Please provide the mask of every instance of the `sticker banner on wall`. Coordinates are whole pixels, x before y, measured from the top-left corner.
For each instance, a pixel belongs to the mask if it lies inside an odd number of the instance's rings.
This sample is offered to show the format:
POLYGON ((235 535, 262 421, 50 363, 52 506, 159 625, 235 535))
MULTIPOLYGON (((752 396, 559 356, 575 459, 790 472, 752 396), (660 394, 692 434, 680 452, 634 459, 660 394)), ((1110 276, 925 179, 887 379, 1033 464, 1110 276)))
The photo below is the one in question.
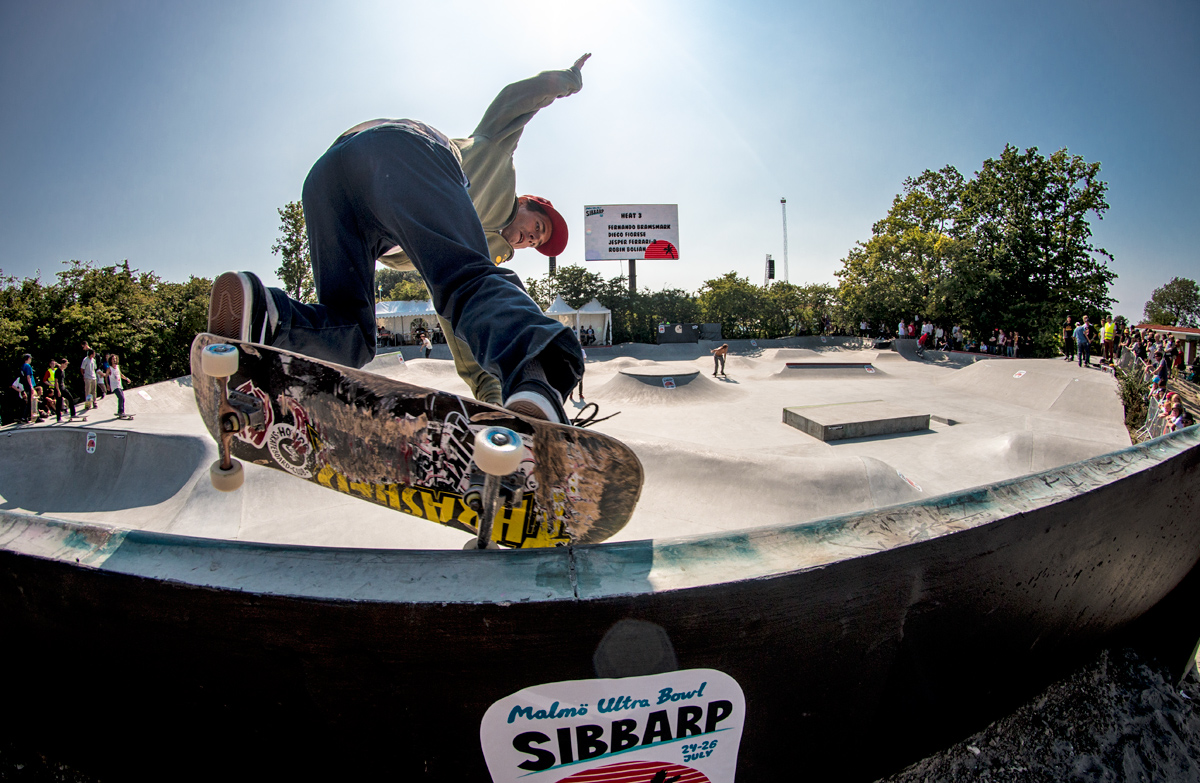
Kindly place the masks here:
POLYGON ((722 672, 710 669, 692 669, 639 677, 558 682, 528 687, 493 704, 484 715, 480 730, 482 749, 494 783, 537 782, 578 783, 675 781, 679 783, 733 783, 745 715, 745 698, 737 682, 722 672))

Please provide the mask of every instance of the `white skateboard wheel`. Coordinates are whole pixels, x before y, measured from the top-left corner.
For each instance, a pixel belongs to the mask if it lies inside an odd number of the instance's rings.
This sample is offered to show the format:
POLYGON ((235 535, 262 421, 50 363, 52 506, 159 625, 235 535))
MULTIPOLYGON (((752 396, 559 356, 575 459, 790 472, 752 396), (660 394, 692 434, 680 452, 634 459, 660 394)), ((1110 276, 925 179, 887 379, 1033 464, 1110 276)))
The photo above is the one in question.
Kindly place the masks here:
POLYGON ((483 472, 496 476, 507 476, 518 469, 524 454, 524 447, 519 435, 509 429, 502 427, 488 427, 478 432, 475 439, 473 456, 476 464, 483 472))
POLYGON ((221 343, 206 346, 203 350, 201 356, 201 368, 204 373, 212 377, 226 377, 231 376, 237 371, 239 364, 239 355, 236 346, 221 343))
POLYGON ((244 481, 244 472, 242 464, 237 459, 231 460, 231 468, 227 470, 222 468, 220 458, 210 466, 210 479, 213 487, 222 492, 231 492, 240 488, 244 481))

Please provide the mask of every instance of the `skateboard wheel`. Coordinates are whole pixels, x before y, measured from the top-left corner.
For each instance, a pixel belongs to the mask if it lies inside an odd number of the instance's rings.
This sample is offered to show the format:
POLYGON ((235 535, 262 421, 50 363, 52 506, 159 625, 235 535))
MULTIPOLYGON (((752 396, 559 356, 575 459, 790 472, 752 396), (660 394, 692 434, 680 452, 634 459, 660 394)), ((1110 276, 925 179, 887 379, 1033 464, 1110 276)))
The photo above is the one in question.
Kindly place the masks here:
POLYGON ((237 371, 239 364, 239 354, 236 346, 222 343, 208 345, 204 348, 201 355, 201 368, 204 374, 214 377, 225 377, 232 376, 237 371))
POLYGON ((519 435, 509 429, 502 427, 489 427, 479 431, 475 437, 474 452, 474 460, 479 469, 488 474, 496 476, 506 476, 517 470, 521 463, 524 453, 524 447, 519 435))
MULTIPOLYGON (((467 541, 463 548, 464 551, 479 551, 478 541, 475 537, 467 541)), ((490 550, 497 550, 501 548, 495 541, 489 540, 485 549, 490 550)))
POLYGON ((210 466, 210 479, 213 487, 219 491, 226 492, 234 491, 240 488, 244 481, 244 472, 242 463, 237 460, 231 460, 231 467, 227 470, 222 468, 220 458, 210 466))

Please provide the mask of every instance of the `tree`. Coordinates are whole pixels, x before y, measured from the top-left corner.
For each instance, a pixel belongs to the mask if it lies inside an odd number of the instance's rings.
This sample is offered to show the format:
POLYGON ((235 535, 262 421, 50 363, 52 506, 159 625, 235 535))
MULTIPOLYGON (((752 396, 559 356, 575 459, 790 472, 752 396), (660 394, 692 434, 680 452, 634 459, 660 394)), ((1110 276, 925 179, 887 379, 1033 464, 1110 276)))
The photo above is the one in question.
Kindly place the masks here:
POLYGON ((377 268, 375 270, 375 290, 380 301, 416 301, 429 299, 429 294, 419 273, 415 271, 404 271, 388 268, 377 268))
POLYGON ((1108 206, 1105 200, 1107 184, 1099 179, 1100 166, 1062 149, 1046 158, 1033 147, 1023 152, 1008 144, 999 158, 987 160, 969 182, 950 166, 906 179, 887 216, 872 226, 872 238, 853 247, 838 270, 840 315, 852 324, 859 319, 888 325, 917 316, 948 326, 956 322, 981 335, 996 328, 1020 331, 1024 344, 1045 353, 1058 343, 1058 326, 1067 313, 1099 317, 1110 310, 1109 286, 1116 276, 1108 267, 1112 255, 1092 244, 1090 217, 1101 219, 1108 206))
POLYGON ((544 309, 548 308, 556 296, 561 296, 568 305, 576 309, 595 298, 599 299, 602 294, 607 294, 609 286, 600 274, 587 271, 585 267, 577 265, 570 265, 559 268, 554 275, 547 274, 543 277, 528 282, 527 287, 532 298, 544 309))
POLYGON ((430 299, 430 293, 420 277, 416 280, 401 278, 382 298, 387 301, 422 301, 430 299))
POLYGON ((706 323, 721 323, 723 336, 733 339, 763 336, 763 316, 765 312, 763 288, 751 284, 747 278, 740 277, 732 271, 719 278, 705 281, 698 295, 701 314, 706 323))
MULTIPOLYGON (((186 375, 190 372, 190 345, 196 333, 205 330, 211 280, 196 277, 183 284, 164 282, 152 273, 143 273, 130 268, 128 262, 101 268, 90 262, 70 261, 51 286, 34 277, 22 281, 0 275, 0 355, 10 361, 29 351, 42 368, 51 357, 78 361, 80 342, 86 339, 99 353, 120 353, 125 371, 137 386, 186 375)), ((80 375, 68 374, 68 380, 75 384, 80 375)))
POLYGON ((314 302, 315 289, 305 221, 301 202, 294 201, 277 210, 281 220, 280 231, 282 236, 272 245, 272 254, 281 256, 281 264, 276 272, 286 291, 292 298, 302 302, 314 302))
POLYGON ((1058 342, 1058 325, 1067 313, 1089 315, 1097 319, 1111 309, 1110 285, 1117 275, 1107 267, 1112 255, 1091 243, 1090 215, 1100 220, 1109 206, 1105 199, 1108 184, 1099 179, 1100 163, 1089 163, 1063 149, 1045 157, 1034 147, 1022 152, 1009 144, 998 159, 989 159, 961 191, 961 213, 953 233, 968 246, 950 266, 952 284, 947 295, 961 307, 966 325, 981 334, 995 328, 1014 329, 1022 334, 1024 343, 1040 353, 1050 353, 1058 342))
POLYGON ((853 331, 861 320, 887 328, 901 319, 909 320, 916 316, 939 321, 956 321, 960 318, 948 289, 951 266, 961 253, 962 243, 952 236, 961 218, 960 198, 965 185, 961 174, 951 165, 937 171, 927 170, 915 178, 906 178, 903 192, 895 197, 888 215, 872 227, 873 238, 852 249, 836 274, 841 279, 837 296, 846 325, 853 331))
POLYGON ((1196 327, 1200 322, 1200 288, 1195 281, 1187 278, 1174 277, 1171 281, 1153 291, 1150 300, 1145 303, 1143 316, 1144 322, 1167 326, 1196 327))

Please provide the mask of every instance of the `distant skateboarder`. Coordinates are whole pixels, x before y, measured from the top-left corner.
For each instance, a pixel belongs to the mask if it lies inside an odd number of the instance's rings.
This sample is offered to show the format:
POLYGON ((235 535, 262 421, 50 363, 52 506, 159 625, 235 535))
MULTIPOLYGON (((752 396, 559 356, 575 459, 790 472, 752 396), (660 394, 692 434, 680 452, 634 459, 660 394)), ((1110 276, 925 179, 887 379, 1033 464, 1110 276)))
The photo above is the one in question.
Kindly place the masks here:
POLYGON ((720 375, 726 377, 725 366, 726 356, 728 352, 728 344, 721 344, 723 345, 710 351, 714 357, 714 370, 713 377, 720 375))

